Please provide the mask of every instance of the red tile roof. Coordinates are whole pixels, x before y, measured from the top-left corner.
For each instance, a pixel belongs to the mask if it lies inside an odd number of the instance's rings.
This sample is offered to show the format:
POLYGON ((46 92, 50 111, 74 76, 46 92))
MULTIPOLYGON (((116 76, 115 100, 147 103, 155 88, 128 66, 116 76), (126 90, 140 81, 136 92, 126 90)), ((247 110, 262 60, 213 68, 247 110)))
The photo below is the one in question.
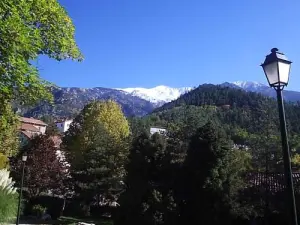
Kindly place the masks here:
POLYGON ((47 124, 40 120, 32 118, 20 117, 20 121, 23 123, 36 124, 36 125, 47 126, 47 124))
MULTIPOLYGON (((283 173, 267 173, 267 174, 263 172, 255 172, 251 173, 248 173, 247 176, 248 184, 252 187, 259 188, 257 189, 268 187, 268 188, 271 192, 275 192, 282 191, 284 190, 286 186, 285 182, 284 175, 283 173)), ((293 177, 293 181, 295 188, 300 186, 300 173, 298 172, 293 172, 292 177, 293 177)))
POLYGON ((39 129, 33 126, 32 124, 22 123, 21 126, 21 130, 28 131, 39 132, 39 129))
POLYGON ((28 138, 31 139, 35 136, 36 136, 36 133, 33 133, 25 131, 22 131, 20 132, 28 138))

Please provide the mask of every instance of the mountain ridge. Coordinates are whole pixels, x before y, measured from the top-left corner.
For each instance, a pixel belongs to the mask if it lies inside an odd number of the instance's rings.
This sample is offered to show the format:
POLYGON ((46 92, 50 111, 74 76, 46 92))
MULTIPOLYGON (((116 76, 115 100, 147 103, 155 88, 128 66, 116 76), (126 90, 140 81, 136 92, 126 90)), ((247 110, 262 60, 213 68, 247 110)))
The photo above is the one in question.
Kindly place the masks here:
MULTIPOLYGON (((195 90, 196 88, 187 87, 179 88, 174 88, 162 85, 156 87, 147 89, 148 88, 138 88, 116 89, 100 87, 90 88, 66 87, 52 87, 52 91, 54 98, 54 103, 53 105, 43 102, 33 107, 23 106, 16 106, 14 109, 24 116, 41 118, 39 117, 47 115, 57 118, 66 117, 73 117, 78 114, 83 107, 91 101, 112 99, 113 100, 120 104, 125 115, 129 117, 136 116, 143 116, 149 114, 155 109, 175 100, 189 92, 195 90), (150 96, 146 94, 150 92, 150 96), (143 90, 140 92, 137 90, 143 90)), ((243 90, 243 91, 260 93, 265 96, 276 98, 276 92, 271 88, 265 85, 254 82, 238 81, 240 82, 225 82, 219 85, 220 86, 243 90)), ((300 92, 285 90, 284 95, 285 100, 295 102, 300 101, 300 92)))
POLYGON ((131 88, 126 88, 120 89, 122 88, 117 88, 117 90, 120 90, 125 92, 134 96, 136 96, 151 102, 152 103, 153 103, 157 106, 159 106, 165 103, 176 99, 182 95, 183 94, 193 89, 191 87, 187 87, 175 88, 163 85, 159 85, 152 88, 145 88, 141 87, 131 88))
MULTIPOLYGON (((182 95, 196 88, 194 87, 183 87, 175 88, 164 85, 160 85, 152 88, 144 88, 140 87, 132 88, 117 88, 117 90, 121 90, 127 93, 141 98, 151 102, 156 107, 162 106, 164 104, 177 99, 182 95)), ((273 89, 266 85, 262 83, 254 81, 235 81, 233 82, 226 82, 219 84, 212 84, 215 85, 219 85, 234 88, 241 89, 246 91, 257 92, 269 97, 276 97, 276 94, 273 89)), ((300 92, 296 91, 288 90, 284 90, 284 99, 287 101, 291 101, 293 102, 300 101, 300 92)))

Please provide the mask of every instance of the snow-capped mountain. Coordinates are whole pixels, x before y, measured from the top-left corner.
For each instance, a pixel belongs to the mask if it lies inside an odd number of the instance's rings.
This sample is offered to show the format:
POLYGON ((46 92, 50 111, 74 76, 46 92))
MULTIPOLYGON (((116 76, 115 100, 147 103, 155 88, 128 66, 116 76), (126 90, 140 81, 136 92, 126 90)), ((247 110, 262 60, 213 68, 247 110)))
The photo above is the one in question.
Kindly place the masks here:
POLYGON ((174 88, 162 85, 151 88, 139 88, 141 87, 135 88, 131 88, 117 89, 123 91, 131 95, 139 97, 157 105, 161 105, 167 102, 169 102, 176 99, 182 95, 183 94, 193 89, 190 87, 174 88))
POLYGON ((258 82, 244 81, 236 81, 231 83, 243 89, 248 91, 252 91, 256 92, 263 89, 269 88, 270 87, 266 85, 258 82))
MULTIPOLYGON (((232 83, 226 82, 220 85, 223 86, 234 88, 238 88, 242 89, 246 91, 256 92, 262 94, 266 96, 272 97, 276 97, 276 92, 271 88, 267 85, 258 82, 248 81, 237 81, 232 83)), ((300 101, 300 92, 287 90, 284 90, 284 95, 283 95, 285 100, 293 102, 300 101)))

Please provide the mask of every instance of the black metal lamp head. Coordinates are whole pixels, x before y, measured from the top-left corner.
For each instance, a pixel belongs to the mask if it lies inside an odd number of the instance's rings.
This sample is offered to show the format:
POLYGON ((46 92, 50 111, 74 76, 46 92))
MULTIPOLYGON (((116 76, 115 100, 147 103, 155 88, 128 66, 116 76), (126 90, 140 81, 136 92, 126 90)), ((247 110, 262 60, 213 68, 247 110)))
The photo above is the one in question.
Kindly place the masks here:
POLYGON ((270 86, 276 89, 282 89, 286 86, 287 86, 289 80, 289 76, 291 64, 292 62, 288 60, 288 59, 284 54, 279 52, 278 48, 273 48, 270 54, 266 56, 266 58, 263 64, 260 65, 262 66, 267 79, 270 86))

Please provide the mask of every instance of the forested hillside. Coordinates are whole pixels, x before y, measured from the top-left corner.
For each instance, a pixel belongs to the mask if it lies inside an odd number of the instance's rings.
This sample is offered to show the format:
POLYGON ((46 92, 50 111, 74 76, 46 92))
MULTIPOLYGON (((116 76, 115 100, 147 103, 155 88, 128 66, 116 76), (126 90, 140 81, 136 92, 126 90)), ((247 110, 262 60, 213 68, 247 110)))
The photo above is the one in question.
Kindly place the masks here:
MULTIPOLYGON (((262 157, 266 157, 266 154, 273 154, 274 166, 274 170, 278 168, 281 163, 281 148, 277 104, 276 100, 256 93, 231 88, 212 85, 202 85, 196 89, 165 105, 157 109, 151 114, 141 119, 132 117, 131 122, 132 132, 137 134, 151 126, 166 127, 169 132, 173 133, 182 140, 188 139, 195 133, 198 128, 203 126, 209 121, 216 125, 220 130, 224 130, 227 135, 227 139, 238 146, 246 146, 250 147, 254 166, 258 169, 263 167, 262 157)), ((294 154, 299 153, 300 135, 300 106, 296 104, 286 103, 286 110, 287 122, 291 148, 294 154)))
MULTIPOLYGON (((230 130, 233 128, 239 128, 244 129, 251 133, 260 133, 267 124, 278 125, 278 119, 277 104, 275 99, 267 97, 257 93, 251 92, 247 92, 243 90, 215 85, 201 85, 196 89, 182 96, 176 100, 166 104, 155 110, 153 115, 157 116, 161 119, 167 121, 176 121, 177 119, 180 121, 185 117, 193 116, 197 117, 211 119, 216 121, 230 130)), ((294 134, 300 132, 300 108, 299 104, 293 103, 285 103, 286 108, 287 120, 290 132, 294 134)))

